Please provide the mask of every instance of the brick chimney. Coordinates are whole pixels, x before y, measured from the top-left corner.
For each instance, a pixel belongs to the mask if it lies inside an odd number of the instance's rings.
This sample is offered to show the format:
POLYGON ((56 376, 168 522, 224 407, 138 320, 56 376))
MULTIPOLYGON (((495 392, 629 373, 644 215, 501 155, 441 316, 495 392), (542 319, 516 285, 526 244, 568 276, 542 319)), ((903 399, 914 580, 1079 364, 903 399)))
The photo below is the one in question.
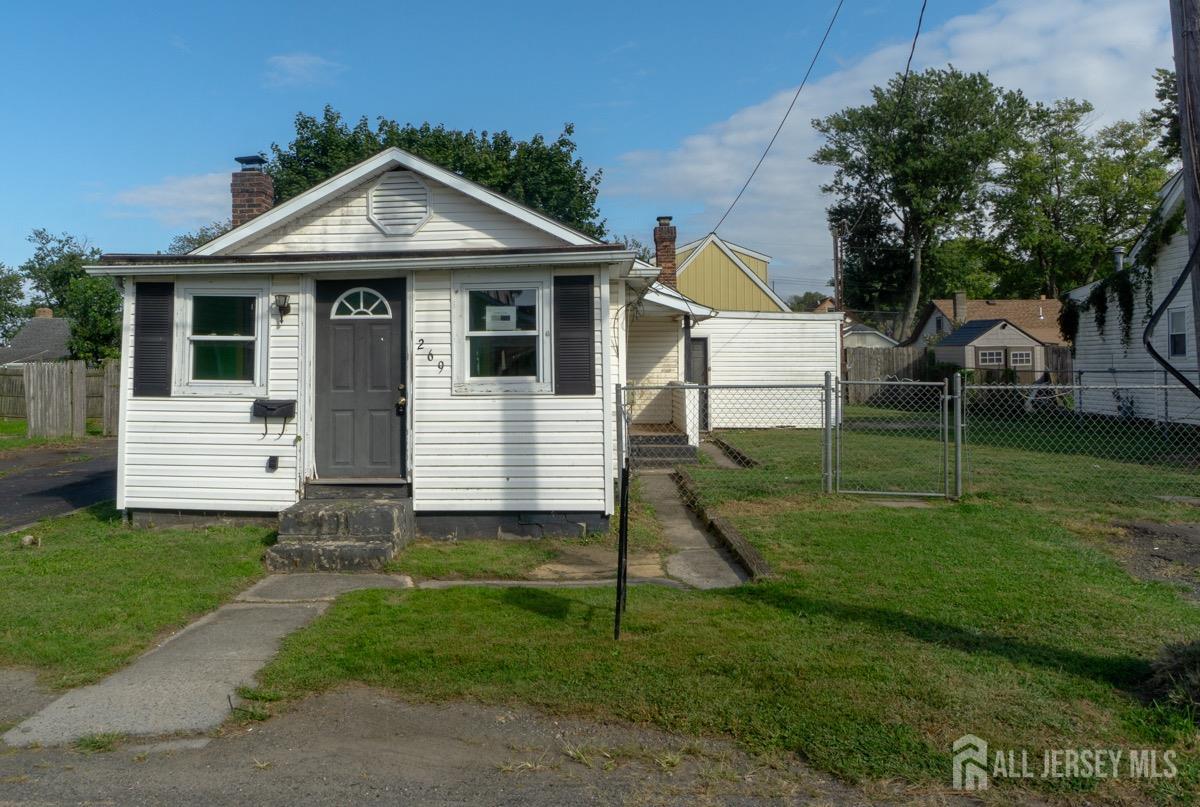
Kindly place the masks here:
POLYGON ((966 291, 959 291, 954 293, 953 302, 953 319, 956 324, 960 324, 966 321, 967 315, 967 302, 968 300, 966 291))
POLYGON ((53 318, 53 309, 46 307, 39 307, 35 309, 34 316, 36 318, 53 318))
POLYGON ((676 288, 676 228, 671 224, 672 216, 659 216, 653 234, 656 263, 659 269, 658 281, 672 288, 676 288))
POLYGON ((235 158, 242 168, 232 174, 231 190, 232 198, 232 226, 237 227, 270 210, 273 205, 274 197, 273 179, 264 171, 265 159, 256 155, 235 158))

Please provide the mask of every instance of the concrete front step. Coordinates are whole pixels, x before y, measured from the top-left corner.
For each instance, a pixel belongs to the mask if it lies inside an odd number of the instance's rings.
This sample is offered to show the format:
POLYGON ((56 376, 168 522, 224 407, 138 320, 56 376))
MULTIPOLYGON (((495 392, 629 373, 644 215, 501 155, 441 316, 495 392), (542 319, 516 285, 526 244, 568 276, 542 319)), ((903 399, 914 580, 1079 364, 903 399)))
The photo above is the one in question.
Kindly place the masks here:
POLYGON ((347 499, 306 499, 280 513, 278 541, 266 553, 268 568, 274 571, 339 571, 380 569, 415 533, 411 499, 387 498, 351 498, 347 499))

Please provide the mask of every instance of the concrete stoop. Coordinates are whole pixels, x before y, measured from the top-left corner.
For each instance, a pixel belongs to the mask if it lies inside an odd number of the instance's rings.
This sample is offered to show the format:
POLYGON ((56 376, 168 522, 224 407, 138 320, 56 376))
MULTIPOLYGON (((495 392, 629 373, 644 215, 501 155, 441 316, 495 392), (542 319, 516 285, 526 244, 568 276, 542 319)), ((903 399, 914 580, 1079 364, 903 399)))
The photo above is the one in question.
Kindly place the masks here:
POLYGON ((411 498, 350 498, 346 499, 305 499, 279 514, 278 541, 265 553, 268 569, 277 572, 304 571, 344 571, 377 570, 389 561, 397 551, 411 540, 415 532, 411 498))

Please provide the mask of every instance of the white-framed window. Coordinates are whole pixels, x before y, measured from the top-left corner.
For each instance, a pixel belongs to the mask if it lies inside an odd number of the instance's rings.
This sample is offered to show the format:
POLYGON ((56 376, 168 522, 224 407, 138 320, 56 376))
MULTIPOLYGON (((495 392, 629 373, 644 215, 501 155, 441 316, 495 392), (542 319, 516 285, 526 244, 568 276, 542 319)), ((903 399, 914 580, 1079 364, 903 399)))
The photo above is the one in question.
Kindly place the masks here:
POLYGON ((997 349, 989 349, 985 350, 979 350, 977 355, 978 359, 978 365, 982 367, 990 367, 988 366, 1001 367, 1004 363, 1004 351, 997 349))
POLYGON ((1009 354, 1009 359, 1010 367, 1031 367, 1033 362, 1033 355, 1032 350, 1011 350, 1009 354))
POLYGON ((475 281, 472 275, 464 273, 454 286, 454 392, 462 394, 523 393, 549 393, 553 391, 551 372, 551 311, 552 279, 549 272, 509 273, 502 278, 475 281))
POLYGON ((1179 357, 1187 355, 1186 309, 1180 308, 1168 310, 1168 344, 1170 357, 1179 357))
POLYGON ((337 298, 331 307, 330 319, 390 319, 392 315, 391 307, 385 298, 378 292, 368 287, 362 286, 349 289, 337 298))
POLYGON ((228 281, 219 283, 176 284, 176 334, 174 350, 174 395, 234 395, 265 396, 267 385, 266 373, 268 317, 268 288, 265 282, 228 281))

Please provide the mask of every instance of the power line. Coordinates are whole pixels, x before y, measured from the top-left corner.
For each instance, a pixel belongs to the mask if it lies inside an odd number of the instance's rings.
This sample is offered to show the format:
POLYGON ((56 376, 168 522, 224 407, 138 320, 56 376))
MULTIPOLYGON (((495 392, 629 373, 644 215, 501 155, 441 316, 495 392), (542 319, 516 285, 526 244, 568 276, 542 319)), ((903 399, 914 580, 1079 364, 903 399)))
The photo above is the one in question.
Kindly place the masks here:
POLYGON ((844 3, 844 0, 839 0, 828 25, 801 81, 792 99, 779 124, 751 173, 728 208, 711 231, 714 235, 740 200, 767 156, 787 121, 824 47, 844 3))

